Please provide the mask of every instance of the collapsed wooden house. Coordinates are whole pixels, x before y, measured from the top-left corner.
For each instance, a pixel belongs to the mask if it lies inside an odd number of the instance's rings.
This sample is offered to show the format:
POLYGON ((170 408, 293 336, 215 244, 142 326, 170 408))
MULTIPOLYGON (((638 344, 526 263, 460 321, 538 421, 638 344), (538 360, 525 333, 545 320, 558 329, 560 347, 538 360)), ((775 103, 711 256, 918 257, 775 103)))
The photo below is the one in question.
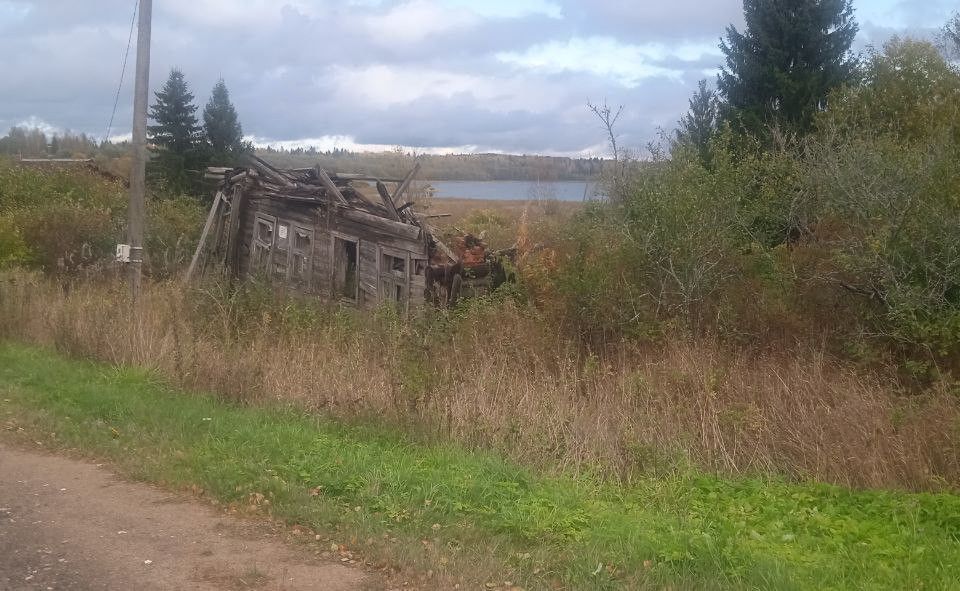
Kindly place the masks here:
POLYGON ((187 274, 187 280, 208 267, 218 267, 234 278, 258 278, 304 294, 317 295, 367 308, 393 303, 404 309, 429 301, 442 305, 457 300, 466 282, 475 290, 491 283, 495 264, 470 258, 465 269, 462 257, 442 243, 427 220, 430 216, 414 212, 410 201, 401 202, 419 169, 418 163, 403 180, 383 180, 360 174, 328 173, 319 167, 281 170, 251 155, 249 167, 208 169, 207 177, 220 181, 199 244, 187 274), (362 189, 375 187, 377 197, 362 189), (391 194, 386 185, 390 182, 397 184, 391 194))

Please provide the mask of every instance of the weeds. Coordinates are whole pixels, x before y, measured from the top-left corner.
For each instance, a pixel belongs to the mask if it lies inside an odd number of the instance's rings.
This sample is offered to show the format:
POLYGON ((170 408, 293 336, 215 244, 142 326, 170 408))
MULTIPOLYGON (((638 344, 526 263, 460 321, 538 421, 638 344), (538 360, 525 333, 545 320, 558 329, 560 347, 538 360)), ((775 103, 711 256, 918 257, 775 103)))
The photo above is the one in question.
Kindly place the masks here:
POLYGON ((0 334, 53 347, 74 356, 145 367, 184 388, 208 391, 237 402, 282 401, 321 415, 351 421, 373 416, 431 439, 439 438, 505 453, 515 460, 560 471, 598 474, 627 481, 689 465, 727 474, 779 473, 798 478, 816 478, 843 485, 916 489, 956 488, 960 482, 957 429, 960 424, 959 399, 935 385, 924 395, 901 396, 896 374, 868 373, 845 365, 808 346, 782 354, 738 353, 708 340, 675 340, 656 347, 622 343, 613 351, 586 352, 556 334, 530 310, 507 298, 474 302, 457 311, 429 312, 405 321, 386 308, 371 316, 319 302, 282 297, 258 285, 235 289, 217 283, 184 292, 176 284, 152 283, 145 286, 142 316, 135 320, 126 304, 126 288, 114 282, 60 282, 24 273, 7 273, 0 282, 0 334))
POLYGON ((960 575, 960 502, 955 495, 855 492, 818 484, 791 484, 772 478, 721 479, 682 469, 618 486, 583 475, 541 476, 491 455, 446 444, 421 444, 372 424, 352 426, 273 407, 254 409, 222 404, 203 395, 172 391, 146 372, 65 360, 49 352, 19 345, 0 345, 0 418, 14 434, 21 427, 29 445, 38 440, 114 461, 126 475, 172 487, 197 491, 237 511, 265 513, 324 534, 340 552, 357 552, 366 559, 434 574, 424 588, 471 588, 510 580, 527 588, 629 589, 664 588, 705 589, 861 589, 948 588, 960 575))

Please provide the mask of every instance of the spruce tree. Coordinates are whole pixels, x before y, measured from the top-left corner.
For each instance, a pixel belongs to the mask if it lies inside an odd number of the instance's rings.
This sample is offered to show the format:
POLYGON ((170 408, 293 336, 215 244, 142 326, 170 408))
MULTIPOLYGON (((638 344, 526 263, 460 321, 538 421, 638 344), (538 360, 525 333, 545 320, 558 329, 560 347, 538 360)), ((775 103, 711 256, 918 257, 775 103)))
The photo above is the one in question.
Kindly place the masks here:
POLYGON ((200 138, 200 128, 196 116, 197 106, 193 105, 194 95, 190 92, 181 70, 173 69, 168 79, 161 90, 155 93, 156 101, 150 108, 150 117, 157 123, 148 127, 151 142, 177 154, 184 154, 191 149, 195 149, 200 138))
POLYGON ((718 122, 718 103, 715 91, 707 87, 707 80, 701 80, 697 91, 689 101, 690 107, 688 113, 681 118, 676 134, 678 143, 691 146, 696 150, 702 164, 707 167, 711 165, 710 142, 717 128, 718 122))
POLYGON ((182 72, 178 69, 173 69, 168 79, 161 90, 155 93, 156 102, 150 107, 150 117, 156 124, 148 126, 149 138, 157 150, 155 157, 151 162, 151 179, 167 188, 177 192, 192 192, 198 188, 199 170, 205 165, 202 149, 202 133, 196 117, 197 106, 193 104, 194 96, 189 90, 182 72))
POLYGON ((720 46, 726 57, 726 64, 718 78, 718 89, 724 101, 723 115, 744 131, 762 136, 768 126, 777 126, 788 132, 805 133, 811 128, 814 113, 824 108, 829 91, 854 77, 857 65, 849 49, 859 29, 853 16, 852 0, 743 0, 746 30, 742 33, 731 25, 720 46))
POLYGON ((214 159, 219 161, 230 160, 244 150, 242 128, 235 108, 230 100, 228 90, 223 79, 220 79, 214 87, 211 96, 203 112, 204 128, 207 140, 213 152, 214 159))

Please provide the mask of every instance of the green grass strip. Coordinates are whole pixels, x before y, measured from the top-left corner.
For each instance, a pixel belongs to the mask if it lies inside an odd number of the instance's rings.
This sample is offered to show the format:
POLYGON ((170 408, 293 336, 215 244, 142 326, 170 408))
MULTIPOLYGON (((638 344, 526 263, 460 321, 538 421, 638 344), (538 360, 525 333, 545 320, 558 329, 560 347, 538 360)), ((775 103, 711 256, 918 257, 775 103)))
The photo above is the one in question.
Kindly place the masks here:
POLYGON ((0 343, 0 419, 25 427, 32 439, 44 439, 91 456, 108 458, 127 476, 175 487, 198 485, 221 503, 246 503, 252 492, 266 495, 273 516, 324 531, 333 529, 358 535, 387 535, 403 540, 434 540, 427 563, 440 572, 468 563, 498 569, 489 580, 511 579, 532 589, 556 586, 594 589, 683 588, 850 589, 960 589, 960 496, 850 490, 819 484, 794 484, 775 479, 725 479, 691 473, 670 478, 652 478, 627 488, 582 478, 542 476, 494 456, 445 445, 423 445, 373 426, 346 426, 286 409, 233 407, 208 396, 176 391, 145 371, 69 360, 36 347, 0 343))

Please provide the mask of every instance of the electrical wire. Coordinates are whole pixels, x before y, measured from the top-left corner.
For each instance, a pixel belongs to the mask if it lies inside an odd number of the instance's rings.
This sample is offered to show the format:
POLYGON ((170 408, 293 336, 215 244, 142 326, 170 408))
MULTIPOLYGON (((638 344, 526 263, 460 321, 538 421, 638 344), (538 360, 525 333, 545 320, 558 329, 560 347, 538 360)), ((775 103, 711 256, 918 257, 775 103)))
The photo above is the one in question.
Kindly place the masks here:
POLYGON ((123 84, 134 31, 136 23, 136 19, 139 7, 139 0, 134 0, 133 15, 131 21, 130 29, 126 48, 122 64, 120 79, 116 93, 113 109, 110 117, 106 132, 103 138, 103 144, 108 141, 118 106, 123 84))

